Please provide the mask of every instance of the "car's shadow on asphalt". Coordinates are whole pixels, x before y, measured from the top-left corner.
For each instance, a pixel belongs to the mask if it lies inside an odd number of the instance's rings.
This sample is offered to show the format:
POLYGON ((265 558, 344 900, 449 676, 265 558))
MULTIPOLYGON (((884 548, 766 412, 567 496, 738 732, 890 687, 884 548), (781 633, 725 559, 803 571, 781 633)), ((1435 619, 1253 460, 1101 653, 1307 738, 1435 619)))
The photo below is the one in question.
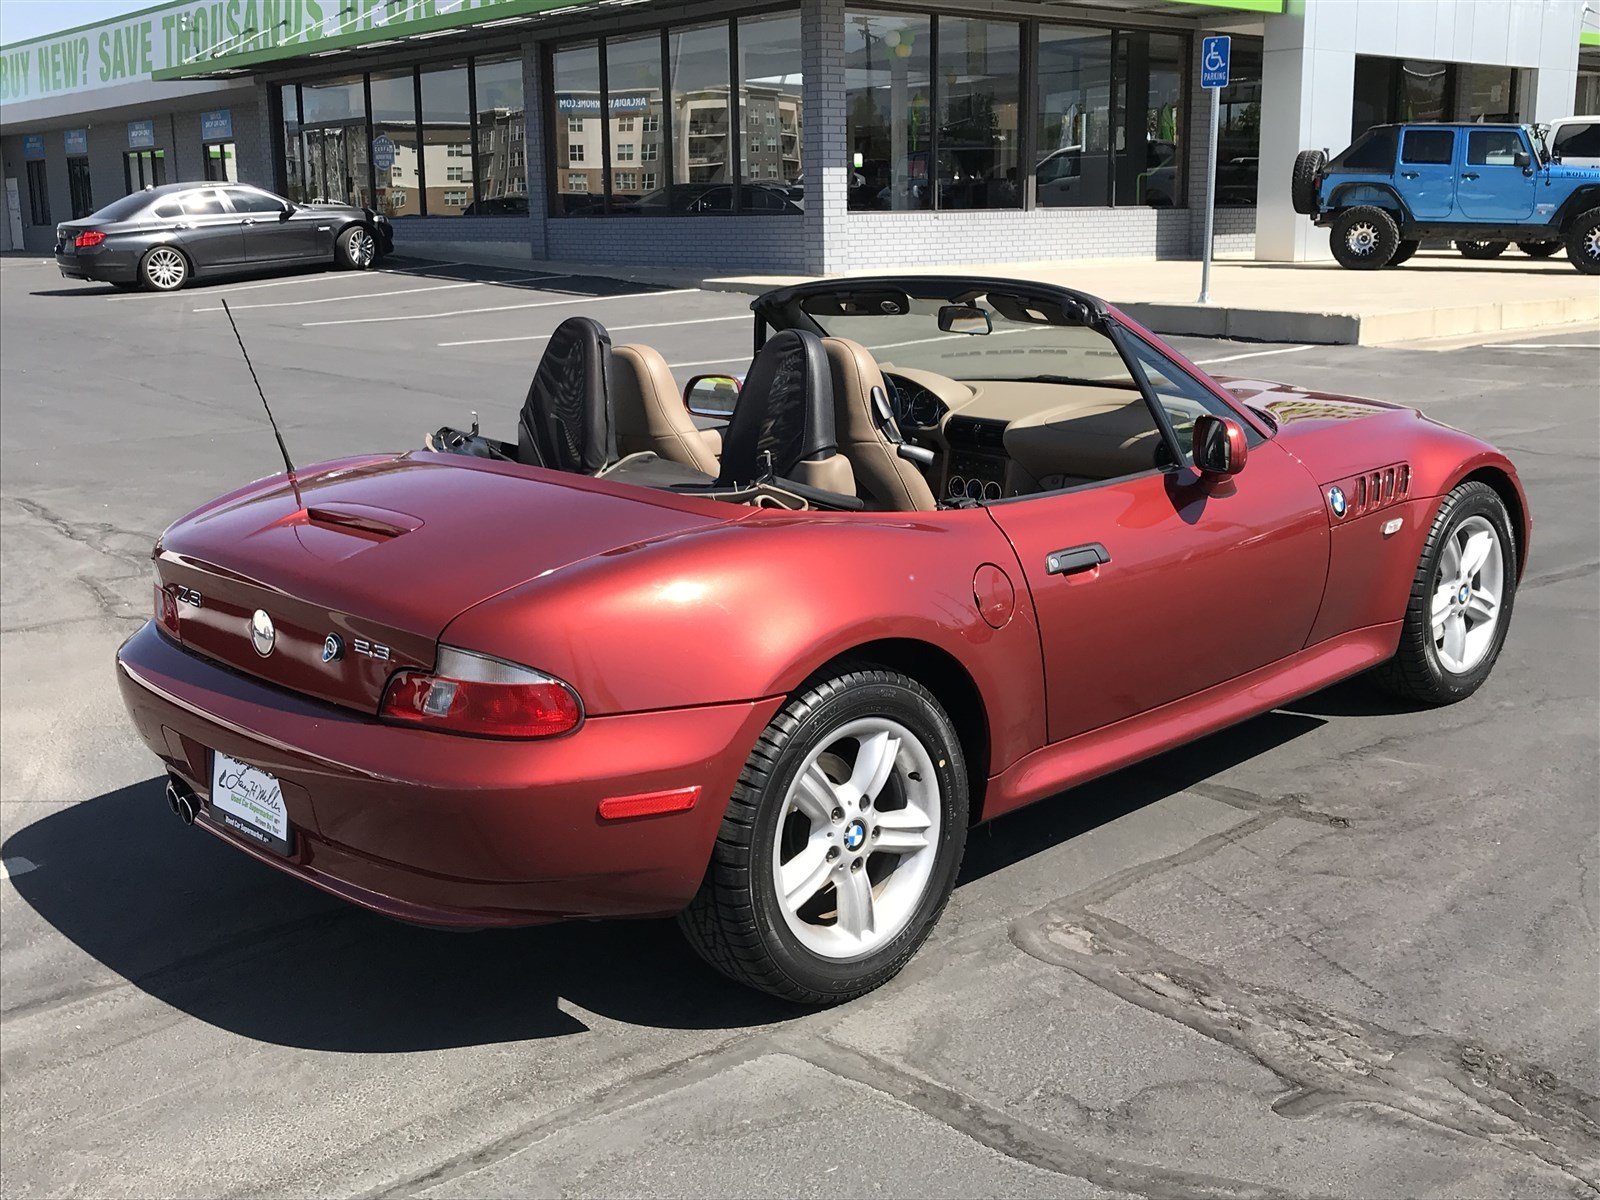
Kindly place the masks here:
MULTIPOLYGON (((726 981, 702 964, 667 921, 579 923, 458 935, 408 926, 361 911, 263 865, 172 817, 163 798, 164 780, 155 778, 72 805, 15 832, 0 853, 38 866, 11 879, 19 895, 51 926, 102 965, 158 999, 203 1021, 261 1041, 324 1050, 385 1054, 563 1036, 589 1028, 579 1009, 630 1025, 682 1029, 744 1028, 791 1019, 802 1011, 726 981)), ((1292 740, 1323 724, 1311 705, 1295 713, 1273 712, 994 822, 974 834, 960 878, 965 887, 1292 740)))

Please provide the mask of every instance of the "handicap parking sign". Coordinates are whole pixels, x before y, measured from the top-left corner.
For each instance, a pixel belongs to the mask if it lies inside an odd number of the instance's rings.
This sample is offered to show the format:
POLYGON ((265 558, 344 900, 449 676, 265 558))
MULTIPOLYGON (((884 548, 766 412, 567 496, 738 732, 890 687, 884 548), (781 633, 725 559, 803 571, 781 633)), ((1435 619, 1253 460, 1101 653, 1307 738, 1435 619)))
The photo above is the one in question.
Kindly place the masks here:
POLYGON ((1224 88, 1229 85, 1231 49, 1231 37, 1224 35, 1204 38, 1202 44, 1202 62, 1201 83, 1203 88, 1224 88))

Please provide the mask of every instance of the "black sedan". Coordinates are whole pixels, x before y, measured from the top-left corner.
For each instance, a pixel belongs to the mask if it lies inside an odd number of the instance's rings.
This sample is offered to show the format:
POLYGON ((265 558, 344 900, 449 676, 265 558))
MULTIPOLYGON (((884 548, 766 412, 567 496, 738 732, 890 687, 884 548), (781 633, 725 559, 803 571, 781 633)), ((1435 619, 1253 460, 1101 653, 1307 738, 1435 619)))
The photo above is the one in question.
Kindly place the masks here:
POLYGON ((235 184, 179 183, 149 188, 117 200, 87 218, 57 226, 56 261, 64 277, 107 282, 119 287, 174 292, 192 279, 265 271, 308 264, 330 263, 353 269, 368 269, 394 247, 390 220, 367 209, 335 203, 298 204, 251 186, 235 184))

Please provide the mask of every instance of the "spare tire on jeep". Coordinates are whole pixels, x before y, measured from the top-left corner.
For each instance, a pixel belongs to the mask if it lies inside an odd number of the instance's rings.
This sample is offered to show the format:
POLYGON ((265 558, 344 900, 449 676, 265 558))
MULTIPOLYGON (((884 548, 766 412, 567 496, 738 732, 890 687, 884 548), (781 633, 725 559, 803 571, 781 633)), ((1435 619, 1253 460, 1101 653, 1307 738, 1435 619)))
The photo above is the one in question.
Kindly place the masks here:
POLYGON ((1307 150, 1299 153, 1294 163, 1291 184, 1291 196, 1294 212, 1303 215, 1310 215, 1318 212, 1317 179, 1327 161, 1326 155, 1321 150, 1307 150))

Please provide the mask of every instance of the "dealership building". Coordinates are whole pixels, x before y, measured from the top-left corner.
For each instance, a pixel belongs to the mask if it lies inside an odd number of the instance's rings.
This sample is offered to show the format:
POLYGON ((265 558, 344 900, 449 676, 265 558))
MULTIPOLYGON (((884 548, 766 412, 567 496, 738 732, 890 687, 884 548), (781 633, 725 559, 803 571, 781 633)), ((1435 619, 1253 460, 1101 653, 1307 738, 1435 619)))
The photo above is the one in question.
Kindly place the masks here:
POLYGON ((468 241, 539 259, 728 271, 809 272, 960 262, 1119 256, 1185 257, 1199 253, 1209 141, 1209 95, 1201 88, 1201 37, 1231 35, 1231 81, 1219 99, 1217 248, 1278 261, 1322 256, 1327 242, 1289 207, 1289 166, 1299 148, 1338 150, 1369 125, 1398 120, 1546 120, 1600 109, 1600 32, 1585 0, 976 0, 915 3, 821 0, 769 4, 718 0, 187 0, 0 48, 0 144, 5 192, 0 248, 49 252, 56 226, 148 184, 202 179, 253 182, 301 202, 326 199, 364 204, 393 217, 399 249, 468 241))

